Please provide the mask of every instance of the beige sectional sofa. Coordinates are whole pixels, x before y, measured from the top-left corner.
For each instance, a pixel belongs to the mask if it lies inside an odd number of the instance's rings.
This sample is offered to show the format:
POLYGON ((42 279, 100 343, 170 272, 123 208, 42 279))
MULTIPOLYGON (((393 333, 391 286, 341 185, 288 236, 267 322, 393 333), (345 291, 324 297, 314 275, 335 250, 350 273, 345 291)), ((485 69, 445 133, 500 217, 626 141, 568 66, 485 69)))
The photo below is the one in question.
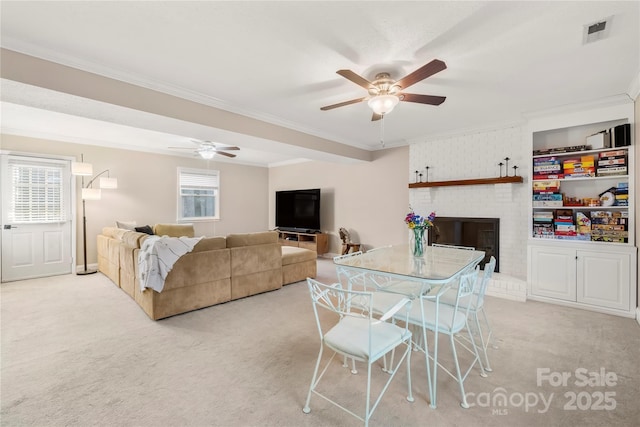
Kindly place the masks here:
MULTIPOLYGON (((156 320, 182 313, 280 288, 284 285, 316 276, 316 255, 314 251, 302 250, 291 254, 287 247, 281 247, 278 240, 278 233, 273 231, 242 234, 231 234, 226 237, 204 238, 198 242, 192 251, 184 255, 176 262, 166 278, 162 293, 149 289, 141 290, 138 276, 138 253, 148 234, 106 226, 97 238, 98 256, 98 269, 136 301, 150 318, 156 320), (283 262, 287 264, 284 269, 283 262)), ((153 228, 155 234, 176 237, 184 236, 193 237, 193 227, 189 225, 156 224, 153 228)))

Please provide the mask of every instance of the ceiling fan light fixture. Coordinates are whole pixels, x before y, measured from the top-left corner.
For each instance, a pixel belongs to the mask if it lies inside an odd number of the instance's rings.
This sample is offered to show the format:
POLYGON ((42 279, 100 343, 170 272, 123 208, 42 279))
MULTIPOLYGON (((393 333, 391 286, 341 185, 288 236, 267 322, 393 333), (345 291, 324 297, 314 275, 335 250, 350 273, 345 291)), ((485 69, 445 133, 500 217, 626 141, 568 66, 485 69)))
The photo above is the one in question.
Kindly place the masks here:
POLYGON ((199 151, 200 156, 204 159, 208 160, 212 159, 215 155, 215 151, 211 150, 201 150, 203 151, 199 151))
POLYGON ((399 102, 398 96, 387 94, 379 95, 371 98, 368 102, 369 107, 377 114, 382 115, 386 114, 392 111, 399 102))

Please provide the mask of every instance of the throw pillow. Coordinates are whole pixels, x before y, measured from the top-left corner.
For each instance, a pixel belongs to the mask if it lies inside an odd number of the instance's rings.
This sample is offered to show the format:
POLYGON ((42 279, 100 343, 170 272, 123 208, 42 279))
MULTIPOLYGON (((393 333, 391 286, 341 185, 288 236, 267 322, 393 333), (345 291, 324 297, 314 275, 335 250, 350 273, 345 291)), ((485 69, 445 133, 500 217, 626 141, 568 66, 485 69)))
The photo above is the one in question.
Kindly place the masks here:
POLYGON ((152 228, 148 225, 144 225, 146 226, 136 227, 135 226, 135 231, 145 233, 151 235, 153 235, 154 234, 152 228))
POLYGON ((136 226, 137 225, 135 221, 116 221, 116 225, 118 229, 119 228, 134 231, 134 230, 136 226))

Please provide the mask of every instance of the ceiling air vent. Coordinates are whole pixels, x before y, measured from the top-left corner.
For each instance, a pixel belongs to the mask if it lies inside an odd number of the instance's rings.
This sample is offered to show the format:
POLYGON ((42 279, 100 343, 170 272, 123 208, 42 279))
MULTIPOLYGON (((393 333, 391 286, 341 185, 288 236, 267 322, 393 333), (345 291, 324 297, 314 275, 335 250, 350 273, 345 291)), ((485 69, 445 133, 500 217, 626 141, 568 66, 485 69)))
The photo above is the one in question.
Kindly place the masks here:
POLYGON ((603 19, 596 22, 584 25, 583 36, 583 44, 591 43, 608 37, 610 30, 611 25, 612 17, 607 18, 603 19))

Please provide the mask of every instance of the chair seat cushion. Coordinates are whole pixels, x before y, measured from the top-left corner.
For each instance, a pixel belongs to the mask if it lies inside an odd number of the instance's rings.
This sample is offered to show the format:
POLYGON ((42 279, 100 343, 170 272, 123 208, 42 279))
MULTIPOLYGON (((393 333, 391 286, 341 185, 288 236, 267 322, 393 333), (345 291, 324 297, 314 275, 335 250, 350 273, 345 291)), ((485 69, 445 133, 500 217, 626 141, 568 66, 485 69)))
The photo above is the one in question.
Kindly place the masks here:
MULTIPOLYGON (((432 301, 422 301, 424 308, 424 324, 427 329, 432 330, 436 330, 436 310, 438 307, 438 331, 446 333, 457 333, 465 327, 465 312, 461 310, 455 310, 454 306, 441 303, 439 305, 432 301)), ((409 315, 409 322, 418 326, 422 326, 422 317, 419 299, 413 303, 409 315)), ((401 309, 396 316, 397 319, 404 319, 405 313, 401 309)))
POLYGON ((367 317, 354 317, 348 316, 339 321, 335 326, 324 335, 324 343, 335 351, 362 359, 376 360, 408 338, 412 333, 391 323, 373 320, 371 330, 371 354, 369 354, 369 325, 370 319, 367 317))

